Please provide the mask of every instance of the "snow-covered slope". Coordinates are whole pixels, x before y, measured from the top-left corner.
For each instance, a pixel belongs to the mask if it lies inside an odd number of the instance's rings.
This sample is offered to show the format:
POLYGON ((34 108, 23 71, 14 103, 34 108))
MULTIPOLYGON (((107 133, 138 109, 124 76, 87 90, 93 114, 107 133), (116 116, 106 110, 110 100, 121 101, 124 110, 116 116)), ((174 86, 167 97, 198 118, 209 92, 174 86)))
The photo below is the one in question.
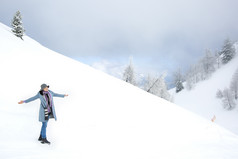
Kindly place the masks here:
MULTIPOLYGON (((184 90, 176 94, 174 89, 169 92, 172 93, 174 97, 174 102, 182 107, 194 112, 197 114, 202 116, 210 120, 215 114, 216 118, 215 122, 231 131, 236 134, 238 134, 238 108, 233 109, 235 110, 229 111, 225 110, 222 105, 222 101, 216 97, 216 93, 218 89, 223 90, 230 87, 230 83, 232 78, 232 76, 238 67, 238 55, 228 63, 229 64, 224 65, 219 69, 207 80, 198 83, 193 90, 189 91, 188 90, 184 90)), ((236 44, 236 50, 238 50, 238 44, 236 44)))
POLYGON ((25 159, 29 158, 40 159, 64 158, 87 159, 152 159, 158 158, 169 159, 179 158, 184 159, 201 159, 237 158, 238 137, 232 133, 201 117, 175 105, 157 97, 147 93, 142 90, 106 74, 91 68, 74 60, 47 49, 28 37, 25 36, 23 41, 11 34, 8 27, 0 24, 0 71, 1 75, 0 82, 1 86, 0 97, 0 158, 8 159, 11 158, 25 159), (41 124, 38 119, 39 100, 26 104, 21 105, 17 104, 18 101, 26 99, 36 94, 39 90, 41 83, 46 83, 50 85, 50 89, 58 93, 66 93, 70 95, 65 98, 55 98, 55 103, 58 120, 57 122, 50 120, 47 129, 48 139, 53 143, 49 146, 40 144, 37 140, 39 133, 41 124))

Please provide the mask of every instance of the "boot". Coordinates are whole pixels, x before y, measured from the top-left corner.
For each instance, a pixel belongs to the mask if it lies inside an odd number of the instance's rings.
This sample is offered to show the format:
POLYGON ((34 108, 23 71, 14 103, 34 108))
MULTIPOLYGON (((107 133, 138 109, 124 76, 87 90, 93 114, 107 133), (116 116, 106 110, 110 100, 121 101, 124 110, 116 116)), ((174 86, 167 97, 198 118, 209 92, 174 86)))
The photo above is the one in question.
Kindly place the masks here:
POLYGON ((44 144, 50 144, 50 142, 46 139, 48 138, 42 138, 42 139, 41 143, 44 144))
POLYGON ((42 141, 42 139, 41 134, 38 139, 38 141, 42 141))

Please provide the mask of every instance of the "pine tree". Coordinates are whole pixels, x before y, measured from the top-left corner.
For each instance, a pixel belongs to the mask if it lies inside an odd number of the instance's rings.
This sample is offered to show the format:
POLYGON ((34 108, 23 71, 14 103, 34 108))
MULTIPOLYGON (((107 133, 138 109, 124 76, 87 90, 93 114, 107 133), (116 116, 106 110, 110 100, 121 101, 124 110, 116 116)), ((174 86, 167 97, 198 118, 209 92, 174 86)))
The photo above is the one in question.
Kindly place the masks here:
POLYGON ((135 77, 134 68, 132 62, 132 60, 130 60, 130 63, 126 68, 123 75, 123 80, 131 84, 136 85, 136 81, 135 77))
POLYGON ((201 63, 201 59, 198 63, 191 66, 189 68, 188 72, 186 74, 186 88, 189 90, 191 90, 195 85, 197 83, 200 81, 205 80, 205 78, 203 68, 201 63))
POLYGON ((160 78, 151 77, 151 75, 148 75, 145 85, 144 89, 145 91, 155 95, 159 95, 158 94, 159 88, 158 90, 159 82, 160 78))
POLYGON ((230 84, 230 89, 233 95, 236 100, 238 99, 238 69, 236 69, 235 73, 233 75, 232 80, 230 84))
POLYGON ((13 27, 12 30, 12 31, 15 35, 23 40, 23 36, 25 31, 22 24, 22 19, 20 11, 17 11, 14 16, 12 22, 11 26, 13 27))
POLYGON ((184 79, 182 74, 181 73, 180 69, 178 69, 175 73, 174 71, 173 78, 174 82, 173 80, 175 87, 176 85, 176 93, 180 92, 183 88, 184 89, 183 83, 184 79))
POLYGON ((219 89, 218 88, 216 95, 217 98, 222 99, 223 98, 223 94, 221 90, 219 89))
POLYGON ((196 73, 194 67, 196 66, 190 66, 187 72, 185 77, 186 81, 186 85, 185 86, 187 90, 191 90, 194 86, 196 82, 196 73))
POLYGON ((217 64, 216 68, 219 69, 221 64, 221 60, 220 53, 217 51, 215 51, 215 56, 216 66, 217 64))
POLYGON ((232 42, 228 39, 227 38, 224 42, 223 48, 222 49, 220 53, 220 54, 222 58, 222 63, 225 64, 229 62, 235 55, 235 48, 233 46, 232 42))
POLYGON ((205 56, 202 58, 201 63, 203 67, 202 67, 203 69, 204 77, 207 78, 215 71, 215 66, 216 60, 214 55, 213 57, 213 55, 209 49, 207 49, 205 53, 205 56))
POLYGON ((223 94, 223 98, 222 102, 223 100, 223 105, 225 109, 229 110, 233 110, 231 109, 235 108, 236 104, 232 95, 231 91, 230 90, 226 88, 226 90, 225 88, 222 94, 223 94))
POLYGON ((159 77, 157 78, 153 77, 152 78, 149 74, 145 84, 144 90, 148 92, 164 99, 169 100, 167 101, 171 100, 171 98, 169 92, 167 90, 167 86, 164 80, 164 75, 162 75, 159 77))

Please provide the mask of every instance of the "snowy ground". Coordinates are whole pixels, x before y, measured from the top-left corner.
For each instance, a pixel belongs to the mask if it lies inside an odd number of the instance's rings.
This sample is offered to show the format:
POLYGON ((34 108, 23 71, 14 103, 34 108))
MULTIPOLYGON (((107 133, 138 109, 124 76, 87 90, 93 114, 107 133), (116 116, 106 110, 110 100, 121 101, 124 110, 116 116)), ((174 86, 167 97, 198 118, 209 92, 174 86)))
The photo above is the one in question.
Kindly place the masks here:
POLYGON ((11 34, 8 28, 0 23, 0 70, 1 76, 0 81, 1 85, 0 98, 0 158, 9 159, 17 158, 18 159, 43 159, 62 158, 93 159, 97 158, 108 159, 156 159, 160 158, 167 159, 222 159, 226 158, 233 159, 238 159, 238 136, 211 122, 195 114, 157 97, 147 93, 140 89, 76 61, 52 51, 42 46, 30 38, 25 36, 23 41, 11 34), (40 130, 41 123, 38 120, 39 100, 26 104, 21 105, 17 104, 20 100, 24 100, 36 94, 39 90, 42 83, 48 83, 52 91, 63 94, 67 93, 70 97, 62 98, 55 98, 55 103, 58 121, 50 120, 47 130, 48 138, 52 143, 50 146, 40 144, 37 140, 40 130))
POLYGON ((223 90, 230 87, 230 83, 232 78, 232 76, 238 67, 238 57, 237 55, 234 59, 227 64, 223 66, 219 69, 207 80, 198 83, 193 90, 190 91, 186 90, 181 91, 181 92, 176 94, 174 89, 169 91, 172 93, 174 97, 174 103, 186 109, 194 112, 204 117, 209 120, 210 119, 211 119, 215 114, 216 118, 215 122, 224 127, 228 129, 234 133, 238 135, 238 108, 233 109, 232 111, 228 111, 223 108, 222 102, 220 99, 216 98, 216 93, 218 89, 223 90))

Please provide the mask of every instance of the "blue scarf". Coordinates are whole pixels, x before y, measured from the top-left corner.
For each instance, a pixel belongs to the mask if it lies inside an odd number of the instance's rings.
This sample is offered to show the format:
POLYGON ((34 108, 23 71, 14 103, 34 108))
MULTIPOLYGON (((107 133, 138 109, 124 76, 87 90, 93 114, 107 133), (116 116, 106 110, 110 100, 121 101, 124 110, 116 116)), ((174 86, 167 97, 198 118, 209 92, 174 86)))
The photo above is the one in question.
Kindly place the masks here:
POLYGON ((43 94, 46 100, 47 104, 48 113, 52 112, 51 111, 52 103, 52 97, 50 93, 48 92, 50 91, 43 91, 43 94))

